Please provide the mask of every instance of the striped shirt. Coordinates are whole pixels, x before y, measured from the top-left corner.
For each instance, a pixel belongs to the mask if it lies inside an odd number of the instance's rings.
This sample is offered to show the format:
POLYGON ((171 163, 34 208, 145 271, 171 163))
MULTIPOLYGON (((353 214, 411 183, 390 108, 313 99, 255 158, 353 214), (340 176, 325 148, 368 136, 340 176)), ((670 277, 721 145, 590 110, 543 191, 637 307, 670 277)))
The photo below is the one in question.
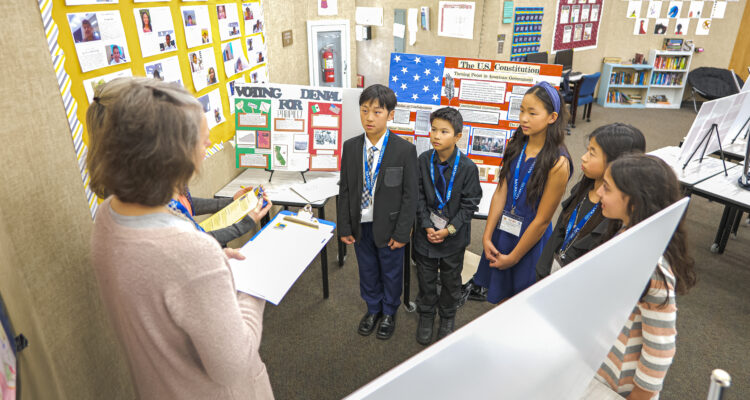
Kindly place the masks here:
POLYGON ((658 399, 665 376, 675 354, 676 323, 675 278, 667 261, 662 257, 658 262, 657 267, 663 274, 666 279, 668 290, 655 270, 651 278, 649 291, 645 297, 636 305, 605 360, 598 371, 597 378, 623 397, 627 397, 635 386, 652 393, 651 399, 658 399))

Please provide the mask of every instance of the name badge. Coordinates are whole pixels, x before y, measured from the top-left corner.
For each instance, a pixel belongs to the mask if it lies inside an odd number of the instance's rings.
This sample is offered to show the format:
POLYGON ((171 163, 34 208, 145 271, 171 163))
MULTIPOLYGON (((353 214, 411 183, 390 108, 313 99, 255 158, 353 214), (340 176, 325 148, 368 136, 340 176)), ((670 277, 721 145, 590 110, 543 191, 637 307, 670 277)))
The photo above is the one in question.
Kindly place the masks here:
POLYGON ((431 211, 430 216, 430 220, 435 228, 438 230, 444 229, 448 224, 448 219, 439 214, 434 211, 431 211))
POLYGON ((519 216, 507 212, 503 212, 499 226, 500 230, 511 234, 518 237, 520 236, 523 222, 523 218, 519 216))
POLYGON ((559 253, 557 252, 553 254, 553 260, 550 272, 550 274, 554 273, 560 270, 561 269, 563 264, 559 253))

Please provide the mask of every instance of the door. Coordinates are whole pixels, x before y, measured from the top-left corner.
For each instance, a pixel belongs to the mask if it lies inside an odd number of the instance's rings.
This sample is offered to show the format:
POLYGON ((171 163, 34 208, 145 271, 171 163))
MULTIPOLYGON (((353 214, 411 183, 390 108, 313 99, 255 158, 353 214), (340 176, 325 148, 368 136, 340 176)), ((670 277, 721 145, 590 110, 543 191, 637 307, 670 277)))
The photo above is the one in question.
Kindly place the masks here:
POLYGON ((749 76, 748 68, 750 68, 750 5, 746 4, 743 16, 738 31, 732 56, 730 60, 729 68, 734 70, 743 80, 747 80, 749 76))
POLYGON ((320 21, 307 21, 310 85, 347 88, 351 87, 351 80, 349 68, 350 58, 349 20, 322 20, 320 21))

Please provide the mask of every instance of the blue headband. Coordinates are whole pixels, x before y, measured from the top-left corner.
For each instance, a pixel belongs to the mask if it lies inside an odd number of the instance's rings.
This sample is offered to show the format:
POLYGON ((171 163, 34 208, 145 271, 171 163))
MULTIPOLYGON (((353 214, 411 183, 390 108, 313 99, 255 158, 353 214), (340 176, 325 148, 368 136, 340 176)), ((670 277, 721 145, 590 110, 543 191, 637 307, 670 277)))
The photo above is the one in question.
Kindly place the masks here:
POLYGON ((552 85, 545 81, 543 81, 533 86, 536 87, 540 87, 544 89, 547 93, 549 97, 553 104, 554 112, 560 113, 560 99, 557 91, 552 85))

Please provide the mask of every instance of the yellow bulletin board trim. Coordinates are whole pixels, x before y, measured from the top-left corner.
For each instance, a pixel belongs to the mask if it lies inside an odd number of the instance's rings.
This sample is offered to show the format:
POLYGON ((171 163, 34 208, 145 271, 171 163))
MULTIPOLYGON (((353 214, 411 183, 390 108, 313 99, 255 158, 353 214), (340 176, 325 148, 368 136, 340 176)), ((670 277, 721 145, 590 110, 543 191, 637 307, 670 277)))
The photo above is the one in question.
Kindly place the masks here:
POLYGON ((261 0, 211 0, 195 2, 156 2, 134 3, 130 0, 121 0, 117 3, 65 6, 65 0, 37 0, 39 6, 54 70, 57 78, 72 137, 86 198, 93 218, 96 213, 99 199, 90 189, 86 160, 88 137, 84 123, 88 102, 83 83, 84 80, 129 69, 134 76, 145 76, 144 64, 171 57, 178 56, 182 81, 188 91, 199 97, 218 89, 221 97, 224 121, 211 130, 210 138, 213 145, 207 150, 207 158, 223 149, 223 143, 233 138, 235 133, 227 89, 227 82, 248 77, 254 71, 267 67, 267 61, 239 74, 227 76, 222 63, 222 45, 232 40, 240 40, 246 58, 245 38, 259 33, 245 32, 242 4, 257 3, 262 7, 261 0), (67 13, 99 12, 104 11, 119 11, 128 47, 129 63, 82 72, 76 51, 73 37, 67 18, 67 13), (217 74, 218 82, 197 92, 193 88, 193 82, 188 59, 188 52, 180 8, 184 6, 207 6, 211 23, 212 43, 192 48, 189 52, 211 48, 217 61, 217 74), (176 51, 143 58, 133 9, 168 7, 172 16, 175 37, 179 39, 176 51), (216 9, 217 3, 228 6, 236 4, 240 23, 241 36, 221 42, 216 9))

